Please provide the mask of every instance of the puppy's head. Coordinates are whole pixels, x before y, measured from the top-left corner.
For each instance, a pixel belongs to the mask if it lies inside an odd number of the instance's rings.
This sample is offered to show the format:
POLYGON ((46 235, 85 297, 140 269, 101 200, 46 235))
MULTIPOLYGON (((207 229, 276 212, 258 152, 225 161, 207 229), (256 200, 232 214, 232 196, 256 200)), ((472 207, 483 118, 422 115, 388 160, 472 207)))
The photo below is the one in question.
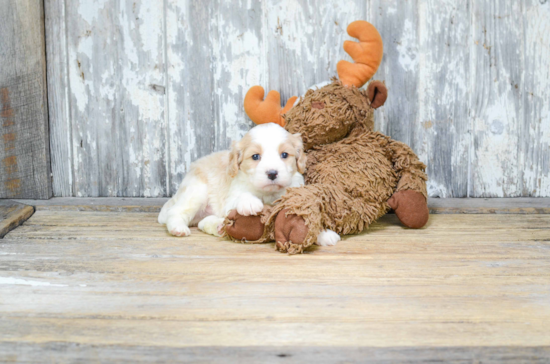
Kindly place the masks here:
POLYGON ((241 171, 248 180, 256 189, 268 192, 275 192, 290 185, 295 172, 304 173, 306 164, 306 159, 300 134, 291 134, 282 127, 272 122, 254 127, 245 135, 241 141, 233 143, 230 155, 229 173, 233 178, 241 171))

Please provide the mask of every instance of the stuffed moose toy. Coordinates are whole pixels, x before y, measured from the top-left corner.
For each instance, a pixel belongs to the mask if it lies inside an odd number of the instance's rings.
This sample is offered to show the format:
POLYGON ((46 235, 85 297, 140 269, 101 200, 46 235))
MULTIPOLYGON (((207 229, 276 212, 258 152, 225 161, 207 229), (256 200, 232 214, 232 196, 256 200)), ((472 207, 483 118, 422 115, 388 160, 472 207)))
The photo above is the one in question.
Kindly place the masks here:
POLYGON ((365 91, 359 89, 375 74, 382 60, 383 46, 381 36, 373 25, 365 21, 355 21, 348 26, 347 31, 350 36, 357 38, 359 42, 348 41, 344 42, 344 50, 353 58, 354 64, 343 60, 336 65, 339 78, 318 89, 311 89, 295 103, 296 97, 290 98, 285 109, 281 109, 279 92, 271 91, 263 101, 264 89, 259 86, 252 87, 245 96, 244 107, 247 114, 257 124, 276 122, 292 133, 300 133, 303 139, 303 150, 298 150, 296 158, 305 153, 307 162, 300 172, 304 172, 305 186, 288 189, 287 193, 271 207, 266 207, 259 216, 241 216, 235 211, 230 212, 224 223, 224 235, 234 240, 261 243, 274 240, 277 250, 291 254, 301 253, 315 242, 318 234, 327 228, 339 234, 352 234, 361 232, 392 208, 402 224, 410 228, 421 228, 427 223, 428 215, 425 166, 408 146, 374 130, 373 110, 385 104, 388 90, 381 81, 371 81, 365 91))

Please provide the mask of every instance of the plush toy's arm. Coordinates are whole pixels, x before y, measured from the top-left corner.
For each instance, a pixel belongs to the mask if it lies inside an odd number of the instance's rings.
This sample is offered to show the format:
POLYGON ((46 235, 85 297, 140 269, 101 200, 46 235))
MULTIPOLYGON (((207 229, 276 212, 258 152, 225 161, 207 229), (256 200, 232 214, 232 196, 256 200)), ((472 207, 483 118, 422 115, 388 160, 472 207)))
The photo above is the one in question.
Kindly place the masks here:
POLYGON ((278 250, 292 254, 300 253, 306 248, 317 242, 317 237, 323 230, 328 229, 340 234, 347 234, 360 232, 372 222, 387 212, 387 205, 374 201, 370 201, 364 197, 352 196, 344 191, 343 187, 332 184, 324 183, 322 184, 313 184, 291 189, 279 200, 274 209, 268 225, 274 226, 274 236, 278 250))
POLYGON ((427 191, 426 186, 427 176, 425 172, 426 167, 408 145, 397 141, 391 140, 389 145, 394 167, 398 174, 399 178, 395 193, 388 201, 391 208, 395 210, 397 216, 404 225, 411 228, 421 228, 427 223, 429 216, 429 211, 427 205, 427 191))

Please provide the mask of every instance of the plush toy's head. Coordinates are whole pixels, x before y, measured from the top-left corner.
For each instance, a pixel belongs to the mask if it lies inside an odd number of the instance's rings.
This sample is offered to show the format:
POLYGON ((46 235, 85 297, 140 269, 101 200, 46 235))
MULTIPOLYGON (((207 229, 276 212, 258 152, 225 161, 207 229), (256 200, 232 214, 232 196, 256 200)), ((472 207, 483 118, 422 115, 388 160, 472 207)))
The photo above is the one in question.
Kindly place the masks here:
POLYGON ((244 107, 250 118, 256 123, 275 122, 285 127, 290 133, 301 133, 306 151, 316 145, 328 144, 342 139, 357 125, 373 130, 373 109, 383 105, 387 96, 387 89, 381 81, 372 81, 365 91, 359 90, 375 73, 382 60, 383 48, 382 40, 379 33, 373 25, 365 21, 355 21, 349 25, 347 30, 349 35, 359 39, 359 42, 345 41, 344 49, 353 59, 356 63, 351 63, 344 60, 340 61, 337 66, 339 80, 334 79, 332 83, 315 90, 310 89, 293 107, 296 97, 290 98, 283 110, 280 105, 280 97, 277 91, 271 91, 263 102, 264 89, 257 85, 250 89, 245 98, 244 107))
POLYGON ((301 133, 305 151, 317 145, 329 144, 342 139, 348 135, 351 129, 360 126, 370 130, 374 129, 373 106, 373 101, 379 101, 387 95, 385 86, 381 82, 377 81, 371 83, 373 91, 378 96, 369 100, 368 91, 362 91, 355 87, 347 87, 337 80, 335 80, 330 84, 315 90, 309 90, 300 101, 283 116, 286 122, 285 128, 292 133, 301 133))

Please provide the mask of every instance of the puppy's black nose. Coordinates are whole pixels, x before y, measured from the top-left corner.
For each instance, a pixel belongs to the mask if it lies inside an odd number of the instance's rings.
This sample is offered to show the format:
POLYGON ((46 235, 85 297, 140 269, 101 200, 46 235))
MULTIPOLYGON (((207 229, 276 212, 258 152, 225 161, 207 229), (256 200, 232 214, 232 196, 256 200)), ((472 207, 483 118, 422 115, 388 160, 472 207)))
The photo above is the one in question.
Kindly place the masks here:
POLYGON ((269 179, 273 181, 274 180, 276 179, 278 175, 278 171, 274 170, 270 170, 266 172, 267 175, 269 179))

